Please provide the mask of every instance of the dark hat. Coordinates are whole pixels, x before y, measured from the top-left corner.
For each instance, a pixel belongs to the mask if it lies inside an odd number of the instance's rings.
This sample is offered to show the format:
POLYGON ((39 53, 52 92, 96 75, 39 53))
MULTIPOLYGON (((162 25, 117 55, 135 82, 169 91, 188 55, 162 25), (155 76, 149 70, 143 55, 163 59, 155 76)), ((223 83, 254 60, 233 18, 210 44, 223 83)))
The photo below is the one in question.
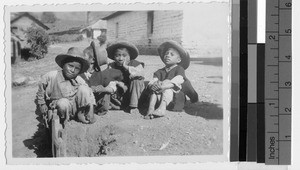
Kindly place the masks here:
POLYGON ((128 42, 117 42, 112 44, 107 47, 108 58, 109 58, 113 60, 114 60, 115 51, 119 48, 125 48, 129 51, 130 59, 130 60, 134 60, 139 54, 139 52, 136 46, 135 45, 128 42))
POLYGON ((90 45, 90 46, 85 49, 84 48, 84 53, 89 53, 95 58, 96 66, 99 70, 101 65, 107 64, 107 52, 105 48, 105 47, 98 45, 97 45, 93 40, 90 45))
POLYGON ((81 72, 80 70, 79 74, 83 73, 87 71, 89 67, 89 64, 87 60, 86 60, 84 55, 79 48, 75 47, 71 47, 70 49, 69 47, 67 54, 62 54, 58 55, 55 59, 56 62, 62 69, 67 60, 68 61, 73 61, 73 60, 78 62, 81 63, 81 72))
POLYGON ((190 58, 189 53, 177 42, 172 40, 168 40, 170 41, 167 41, 161 44, 158 48, 158 52, 162 60, 164 56, 166 51, 170 48, 172 48, 176 49, 179 53, 181 58, 181 62, 178 64, 180 65, 185 69, 187 69, 189 66, 190 62, 190 58))

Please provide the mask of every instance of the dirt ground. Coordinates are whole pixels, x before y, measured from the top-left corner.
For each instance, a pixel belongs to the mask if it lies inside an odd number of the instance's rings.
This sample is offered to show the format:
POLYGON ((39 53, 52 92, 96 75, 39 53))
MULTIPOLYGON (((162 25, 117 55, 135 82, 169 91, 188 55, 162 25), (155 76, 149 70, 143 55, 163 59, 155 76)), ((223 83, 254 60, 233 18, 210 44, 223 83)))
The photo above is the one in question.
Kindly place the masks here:
MULTIPOLYGON (((65 129, 67 148, 67 156, 127 156, 150 155, 214 155, 223 153, 223 122, 222 95, 222 61, 220 57, 215 59, 192 59, 190 67, 186 70, 186 74, 195 88, 199 95, 199 102, 192 104, 188 101, 183 112, 172 112, 168 111, 167 116, 151 120, 145 120, 139 114, 131 115, 122 111, 111 111, 107 114, 103 116, 97 116, 97 123, 90 125, 86 125, 73 121, 69 122, 65 129)), ((78 42, 76 43, 50 45, 49 52, 45 58, 41 60, 29 62, 20 62, 12 67, 12 76, 18 75, 22 75, 30 77, 34 80, 30 84, 12 88, 12 119, 13 157, 51 157, 51 149, 49 139, 36 106, 35 97, 39 76, 51 70, 59 69, 53 60, 57 54, 66 52, 69 47, 74 46, 83 48, 88 46, 88 42, 78 42)), ((158 56, 140 56, 136 59, 145 63, 146 76, 146 80, 150 79, 154 71, 164 66, 158 56)))

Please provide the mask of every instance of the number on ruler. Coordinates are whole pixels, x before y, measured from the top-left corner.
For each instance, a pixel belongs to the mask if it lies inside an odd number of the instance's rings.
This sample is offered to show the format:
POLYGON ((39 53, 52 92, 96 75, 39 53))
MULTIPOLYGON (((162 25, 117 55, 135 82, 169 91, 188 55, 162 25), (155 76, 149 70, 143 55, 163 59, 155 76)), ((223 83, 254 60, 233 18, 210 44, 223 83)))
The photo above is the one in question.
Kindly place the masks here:
POLYGON ((291 112, 291 108, 285 108, 285 110, 284 108, 285 112, 290 113, 291 112))
POLYGON ((290 34, 291 34, 292 30, 290 29, 285 29, 285 33, 290 34))
POLYGON ((291 55, 286 55, 288 56, 284 56, 289 60, 291 59, 291 55))
POLYGON ((291 86, 291 82, 290 81, 286 81, 288 82, 285 82, 285 86, 290 87, 291 86))
POLYGON ((289 3, 285 3, 286 8, 287 7, 291 7, 292 5, 292 3, 290 1, 289 3))
POLYGON ((276 35, 269 35, 269 39, 271 40, 275 40, 276 39, 276 35))

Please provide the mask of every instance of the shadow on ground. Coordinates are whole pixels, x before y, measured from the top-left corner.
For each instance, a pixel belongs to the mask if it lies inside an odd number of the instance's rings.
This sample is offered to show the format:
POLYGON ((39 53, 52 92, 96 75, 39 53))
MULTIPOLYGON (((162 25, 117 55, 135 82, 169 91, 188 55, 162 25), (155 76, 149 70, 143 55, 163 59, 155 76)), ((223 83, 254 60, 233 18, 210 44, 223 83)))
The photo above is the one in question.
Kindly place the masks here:
POLYGON ((223 61, 222 57, 215 57, 213 58, 191 58, 190 61, 195 64, 206 65, 218 66, 218 67, 222 66, 222 59, 223 61))
MULTIPOLYGON (((52 157, 51 146, 51 136, 49 130, 44 126, 43 121, 42 115, 38 108, 37 106, 36 108, 36 109, 35 113, 37 117, 36 118, 39 122, 38 126, 37 124, 38 129, 30 139, 27 139, 23 141, 24 144, 28 149, 33 150, 34 150, 34 152, 37 156, 38 157, 52 157)), ((36 107, 37 105, 37 101, 35 99, 35 101, 36 107)))
POLYGON ((206 102, 200 102, 192 103, 189 101, 187 101, 187 102, 184 109, 187 114, 194 116, 199 116, 206 119, 211 119, 222 120, 223 118, 223 108, 218 104, 206 102))

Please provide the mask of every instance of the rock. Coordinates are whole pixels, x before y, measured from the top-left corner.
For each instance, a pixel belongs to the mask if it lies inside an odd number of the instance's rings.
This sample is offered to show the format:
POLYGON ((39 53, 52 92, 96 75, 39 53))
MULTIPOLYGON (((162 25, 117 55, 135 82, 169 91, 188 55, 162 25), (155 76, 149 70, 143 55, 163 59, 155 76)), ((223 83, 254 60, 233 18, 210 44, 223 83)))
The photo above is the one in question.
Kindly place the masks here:
POLYGON ((27 77, 20 74, 15 74, 17 75, 14 75, 12 83, 13 86, 21 86, 27 84, 32 85, 30 84, 35 84, 36 82, 33 77, 27 77))
POLYGON ((18 86, 25 85, 27 83, 28 79, 27 77, 20 75, 15 75, 13 79, 12 84, 14 86, 18 86))
POLYGON ((32 77, 28 77, 28 79, 27 84, 30 85, 35 84, 37 81, 32 77))
POLYGON ((31 80, 33 81, 28 81, 27 84, 30 85, 34 84, 38 81, 31 80))
POLYGON ((34 81, 34 78, 32 77, 28 77, 29 82, 30 81, 34 81))

